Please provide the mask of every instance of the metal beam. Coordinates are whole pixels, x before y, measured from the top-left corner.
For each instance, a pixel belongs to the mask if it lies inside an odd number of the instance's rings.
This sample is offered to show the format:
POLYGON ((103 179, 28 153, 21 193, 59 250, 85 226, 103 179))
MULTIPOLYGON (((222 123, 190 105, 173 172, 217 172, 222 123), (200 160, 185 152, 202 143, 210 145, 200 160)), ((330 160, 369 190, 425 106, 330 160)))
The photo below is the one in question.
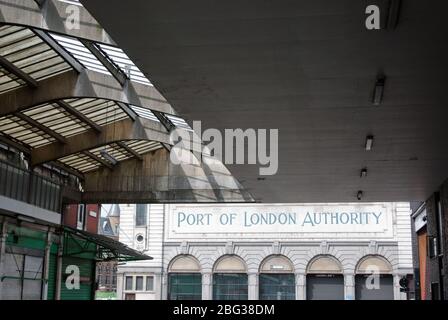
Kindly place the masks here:
POLYGON ((128 146, 123 142, 122 141, 118 141, 116 144, 127 151, 127 152, 131 154, 136 158, 141 161, 143 161, 143 159, 141 155, 137 152, 128 146))
POLYGON ((88 40, 83 39, 79 39, 82 44, 94 55, 113 76, 123 87, 129 79, 123 71, 112 61, 92 42, 88 40))
MULTIPOLYGON (((0 116, 10 114, 45 103, 70 98, 95 98, 109 100, 144 107, 149 105, 154 110, 169 114, 176 114, 171 106, 154 87, 130 81, 125 87, 120 86, 114 78, 105 74, 86 69, 79 74, 73 70, 39 81, 39 87, 35 89, 27 86, 18 88, 4 93, 0 95, 0 116)), ((128 107, 123 104, 120 107, 127 110, 129 116, 134 118, 137 116, 128 107)))
POLYGON ((89 151, 83 151, 82 153, 87 156, 104 166, 112 170, 113 168, 113 166, 109 163, 106 161, 95 155, 89 151))
POLYGON ((13 138, 3 132, 1 132, 0 135, 0 142, 1 142, 14 148, 24 153, 29 154, 31 153, 31 149, 23 145, 18 142, 13 138))
POLYGON ((153 113, 158 119, 166 129, 168 132, 172 132, 170 131, 175 128, 175 126, 163 113, 156 111, 152 111, 153 113))
POLYGON ((45 126, 28 116, 20 112, 15 114, 15 116, 25 121, 34 127, 35 127, 49 135, 61 143, 66 144, 66 138, 45 126))
POLYGON ((39 29, 32 29, 35 33, 53 49, 60 56, 78 73, 81 73, 84 69, 82 65, 70 54, 64 49, 50 36, 44 31, 43 31, 39 29))
POLYGON ((37 81, 30 76, 12 63, 2 56, 0 56, 0 64, 4 69, 13 74, 18 78, 22 80, 28 85, 34 88, 38 88, 38 84, 37 81))
POLYGON ((31 155, 31 162, 33 166, 59 159, 66 156, 95 148, 106 144, 110 144, 118 141, 133 140, 143 140, 156 141, 161 143, 170 144, 169 134, 165 133, 161 124, 153 121, 139 118, 138 121, 133 122, 132 120, 126 119, 111 123, 102 127, 102 132, 98 133, 93 130, 88 130, 84 132, 67 138, 67 144, 62 147, 59 143, 53 143, 33 149, 31 155))
POLYGON ((126 104, 121 102, 117 102, 117 103, 122 110, 134 121, 136 120, 137 116, 137 114, 126 104))
POLYGON ((84 179, 84 176, 82 172, 80 172, 73 168, 66 165, 61 162, 57 161, 52 161, 54 162, 50 162, 49 165, 56 167, 72 175, 76 176, 81 179, 84 179))
POLYGON ((89 118, 82 113, 77 110, 67 103, 64 101, 60 100, 56 102, 56 103, 66 111, 81 121, 87 124, 88 125, 98 133, 102 132, 101 126, 97 124, 89 118))

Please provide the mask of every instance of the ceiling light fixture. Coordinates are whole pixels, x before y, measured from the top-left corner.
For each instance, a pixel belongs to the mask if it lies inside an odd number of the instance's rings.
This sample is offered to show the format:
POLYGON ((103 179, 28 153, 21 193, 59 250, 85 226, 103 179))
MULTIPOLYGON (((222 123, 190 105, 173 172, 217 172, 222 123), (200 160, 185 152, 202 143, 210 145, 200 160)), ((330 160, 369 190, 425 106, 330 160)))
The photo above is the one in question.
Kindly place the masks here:
POLYGON ((363 195, 363 191, 358 191, 357 195, 357 199, 360 200, 362 199, 363 195))
POLYGON ((365 150, 367 151, 371 151, 372 147, 373 147, 373 143, 374 137, 373 135, 368 135, 366 138, 365 150))
POLYGON ((100 151, 100 153, 102 157, 113 165, 115 166, 118 162, 117 160, 104 149, 100 151))
POLYGON ((378 76, 377 81, 376 81, 373 95, 372 100, 373 105, 377 106, 381 105, 383 99, 385 83, 386 78, 383 76, 378 76))
POLYGON ((367 168, 363 168, 360 173, 360 177, 363 178, 361 177, 366 177, 367 175, 367 168))

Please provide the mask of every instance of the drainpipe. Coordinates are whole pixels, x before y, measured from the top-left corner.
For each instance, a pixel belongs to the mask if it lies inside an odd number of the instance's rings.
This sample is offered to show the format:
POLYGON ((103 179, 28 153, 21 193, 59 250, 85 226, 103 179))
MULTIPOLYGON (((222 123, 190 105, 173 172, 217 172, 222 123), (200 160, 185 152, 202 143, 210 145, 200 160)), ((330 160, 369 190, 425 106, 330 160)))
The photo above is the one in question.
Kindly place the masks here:
POLYGON ((45 251, 44 259, 45 259, 44 263, 43 278, 44 279, 43 284, 42 297, 43 301, 48 299, 48 289, 49 271, 50 259, 51 255, 52 235, 53 234, 49 228, 48 232, 47 233, 47 237, 45 251))
POLYGON ((62 277, 63 272, 62 267, 62 263, 64 240, 64 231, 62 230, 60 237, 59 248, 58 246, 57 262, 57 266, 56 285, 55 300, 61 300, 62 277))
POLYGON ((1 277, 3 276, 4 265, 6 249, 7 230, 7 226, 8 222, 3 219, 0 231, 0 300, 2 299, 3 281, 1 281, 1 277))

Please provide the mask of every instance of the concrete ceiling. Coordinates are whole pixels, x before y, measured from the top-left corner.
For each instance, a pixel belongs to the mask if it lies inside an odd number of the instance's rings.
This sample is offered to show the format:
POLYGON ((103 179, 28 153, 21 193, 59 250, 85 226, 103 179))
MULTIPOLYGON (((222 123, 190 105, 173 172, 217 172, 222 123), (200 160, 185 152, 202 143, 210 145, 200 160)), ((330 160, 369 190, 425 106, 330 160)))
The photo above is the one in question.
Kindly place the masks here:
POLYGON ((81 0, 83 4, 150 79, 177 111, 189 121, 201 119, 203 128, 279 128, 279 172, 259 182, 258 165, 230 165, 229 169, 257 200, 265 202, 324 202, 355 201, 358 190, 364 190, 363 201, 394 201, 425 200, 448 176, 448 73, 448 23, 445 19, 448 1, 402 0, 399 23, 394 30, 368 31, 365 27, 365 7, 370 4, 381 4, 385 1, 341 0, 337 1, 319 0, 186 1, 148 0, 81 0), (376 78, 380 72, 387 76, 383 103, 377 107, 370 104, 376 78), (364 147, 367 134, 375 135, 373 151, 367 152, 364 147), (368 176, 360 179, 360 169, 368 167, 368 176))

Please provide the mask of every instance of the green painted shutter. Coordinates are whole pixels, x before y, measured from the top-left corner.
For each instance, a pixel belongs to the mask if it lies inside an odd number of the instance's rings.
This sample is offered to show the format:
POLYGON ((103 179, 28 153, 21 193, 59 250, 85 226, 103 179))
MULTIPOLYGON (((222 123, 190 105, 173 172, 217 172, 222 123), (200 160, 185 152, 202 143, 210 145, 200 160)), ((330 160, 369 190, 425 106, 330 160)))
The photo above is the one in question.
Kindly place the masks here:
POLYGON ((47 300, 55 300, 55 295, 57 272, 57 254, 50 254, 49 264, 48 285, 47 300))
POLYGON ((91 259, 85 259, 69 257, 64 257, 62 261, 62 267, 61 300, 93 300, 93 288, 95 284, 95 277, 94 279, 95 272, 94 267, 95 261, 91 259), (68 265, 75 265, 79 268, 80 272, 81 281, 79 289, 69 290, 66 285, 67 274, 64 273, 68 265))

